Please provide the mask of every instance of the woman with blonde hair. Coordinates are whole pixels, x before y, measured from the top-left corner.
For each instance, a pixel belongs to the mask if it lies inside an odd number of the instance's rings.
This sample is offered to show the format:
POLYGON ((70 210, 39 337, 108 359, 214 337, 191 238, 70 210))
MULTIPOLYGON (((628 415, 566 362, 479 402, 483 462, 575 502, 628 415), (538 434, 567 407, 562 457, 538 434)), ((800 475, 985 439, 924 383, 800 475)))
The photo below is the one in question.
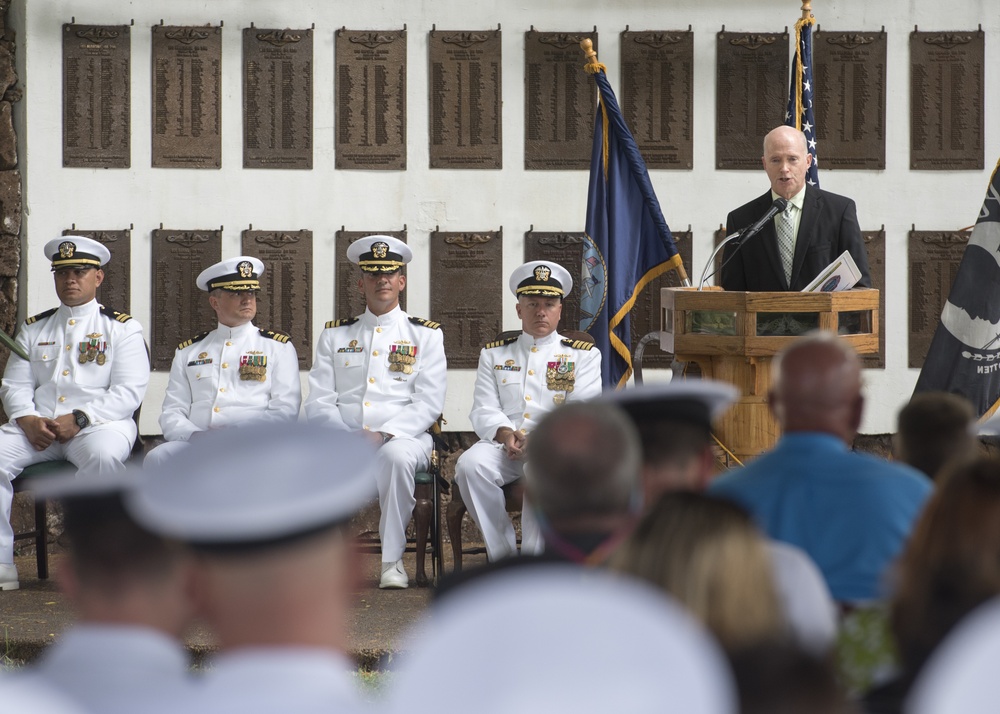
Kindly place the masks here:
POLYGON ((725 649, 731 652, 767 640, 783 637, 787 632, 774 584, 771 565, 765 543, 746 511, 730 502, 695 493, 666 493, 648 513, 611 560, 614 569, 635 575, 666 591, 682 604, 714 634, 725 649))

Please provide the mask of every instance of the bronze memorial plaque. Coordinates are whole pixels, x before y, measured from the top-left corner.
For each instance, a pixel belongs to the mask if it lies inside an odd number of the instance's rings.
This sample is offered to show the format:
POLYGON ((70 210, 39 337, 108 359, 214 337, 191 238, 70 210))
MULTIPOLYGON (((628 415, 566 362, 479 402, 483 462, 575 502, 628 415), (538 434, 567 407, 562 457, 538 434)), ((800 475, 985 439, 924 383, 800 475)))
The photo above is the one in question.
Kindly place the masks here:
POLYGON ((261 291, 258 298, 255 324, 259 327, 289 334, 297 351, 300 370, 309 370, 312 363, 312 309, 311 290, 313 275, 312 232, 308 230, 286 231, 265 231, 251 229, 242 231, 241 247, 244 255, 257 257, 264 263, 265 271, 260 279, 261 291))
POLYGON ((884 170, 885 165, 886 90, 887 37, 884 29, 880 32, 847 31, 841 32, 816 32, 813 37, 813 74, 815 82, 815 112, 819 156, 822 168, 884 170))
POLYGON ((130 62, 131 50, 130 29, 128 25, 111 26, 63 24, 63 166, 87 168, 130 168, 130 62))
POLYGON ((160 229, 152 231, 153 286, 152 291, 152 365, 154 370, 169 370, 178 343, 217 326, 217 318, 208 301, 206 292, 198 289, 195 280, 201 271, 221 260, 222 230, 169 230, 160 229))
POLYGON ((524 257, 525 262, 539 260, 549 261, 558 264, 567 270, 573 278, 574 283, 572 291, 564 300, 560 322, 558 327, 560 331, 580 329, 580 303, 584 237, 584 232, 538 232, 530 230, 525 232, 524 257))
POLYGON ((783 124, 789 85, 789 33, 736 33, 721 31, 717 37, 716 151, 716 169, 761 170, 762 138, 774 127, 783 124))
POLYGON ((879 289, 879 351, 877 355, 870 354, 861 356, 863 367, 874 369, 885 369, 885 364, 885 232, 884 227, 876 231, 862 231, 873 289, 879 289))
POLYGON ((917 170, 982 170, 984 166, 984 33, 981 28, 977 31, 957 32, 911 32, 910 37, 910 95, 911 153, 910 168, 917 170))
POLYGON ((525 170, 575 169, 589 170, 590 166, 597 97, 597 89, 593 78, 583 70, 584 63, 579 42, 589 37, 597 51, 598 35, 596 31, 579 33, 538 32, 533 28, 525 33, 525 170))
POLYGON ((621 107, 626 122, 649 169, 693 169, 693 33, 690 28, 686 31, 667 31, 621 32, 622 92, 621 107))
POLYGON ((336 169, 406 170, 406 140, 407 30, 358 31, 342 28, 336 32, 335 55, 336 68, 335 89, 335 121, 336 169))
POLYGON ((216 169, 221 167, 221 106, 222 102, 221 69, 222 61, 221 26, 191 26, 187 27, 155 25, 152 29, 152 166, 166 168, 201 168, 216 169))
POLYGON ((309 29, 298 30, 257 28, 252 26, 243 30, 243 168, 311 169, 313 165, 313 31, 309 29))
MULTIPOLYGON (((337 231, 335 246, 335 273, 334 318, 340 319, 358 316, 366 310, 366 302, 363 294, 357 285, 361 274, 359 267, 347 259, 347 250, 349 245, 358 239, 376 234, 391 236, 407 243, 407 233, 405 229, 398 231, 372 230, 368 231, 347 231, 343 229, 337 231)), ((407 290, 403 289, 399 296, 400 308, 405 311, 407 290)), ((402 269, 403 276, 407 274, 406 265, 402 269)))
POLYGON ((909 352, 908 367, 921 368, 938 324, 972 231, 924 231, 910 230, 908 243, 909 279, 909 352))
POLYGON ((430 75, 429 82, 430 118, 429 137, 430 168, 473 169, 502 169, 502 95, 501 72, 501 33, 498 29, 483 31, 444 31, 432 30, 429 34, 430 75))
POLYGON ((86 230, 78 229, 74 227, 63 231, 63 235, 73 235, 87 237, 99 242, 107 247, 111 254, 111 260, 103 267, 104 279, 97 291, 97 299, 99 303, 113 309, 127 313, 131 311, 130 293, 131 287, 130 275, 131 261, 131 229, 111 230, 86 230))
POLYGON ((478 366, 479 354, 486 343, 495 339, 502 326, 502 301, 506 294, 506 276, 502 276, 502 230, 482 232, 431 232, 431 319, 442 324, 449 368, 474 369, 478 366))
MULTIPOLYGON (((670 270, 655 279, 642 290, 629 314, 631 342, 630 352, 633 356, 642 337, 651 332, 659 335, 661 327, 660 322, 661 288, 680 287, 682 282, 676 270, 670 270)), ((674 356, 660 349, 658 342, 647 344, 644 351, 643 368, 670 368, 674 356)), ((673 232, 674 241, 687 272, 692 273, 692 233, 690 229, 683 232, 673 232)))

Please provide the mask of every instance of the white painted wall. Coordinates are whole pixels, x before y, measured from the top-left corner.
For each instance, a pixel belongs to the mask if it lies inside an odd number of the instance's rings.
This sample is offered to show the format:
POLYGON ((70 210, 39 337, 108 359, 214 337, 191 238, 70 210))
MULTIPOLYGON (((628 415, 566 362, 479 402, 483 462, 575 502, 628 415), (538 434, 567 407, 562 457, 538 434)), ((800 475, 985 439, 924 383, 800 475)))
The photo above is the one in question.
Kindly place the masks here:
MULTIPOLYGON (((332 267, 335 230, 407 226, 415 257, 410 269, 408 311, 428 316, 429 234, 436 226, 449 231, 504 229, 504 273, 522 261, 524 231, 583 230, 588 173, 523 171, 523 33, 533 25, 540 31, 579 31, 598 26, 601 60, 608 64, 613 85, 619 87, 619 33, 629 24, 632 30, 693 28, 695 59, 695 158, 693 171, 652 171, 652 179, 669 224, 680 230, 693 227, 695 274, 710 254, 712 235, 731 209, 766 189, 764 173, 717 171, 714 167, 716 33, 724 24, 729 31, 774 31, 793 24, 799 13, 799 1, 649 0, 372 0, 356 3, 304 0, 15 0, 24 100, 18 109, 25 180, 25 316, 57 303, 42 245, 75 222, 80 228, 124 228, 134 223, 132 254, 132 312, 143 325, 150 326, 150 233, 154 228, 201 229, 224 225, 223 256, 237 254, 243 228, 314 230, 314 336, 331 316, 334 288, 332 267), (503 27, 503 171, 428 170, 427 33, 435 22, 444 31, 503 27), (162 19, 168 24, 216 24, 223 19, 223 166, 221 170, 150 169, 150 27, 162 19), (333 53, 335 29, 398 28, 408 26, 408 171, 400 172, 334 171, 333 53), (306 27, 315 22, 315 150, 313 171, 243 170, 241 140, 241 30, 253 22, 259 27, 306 27), (61 25, 75 16, 78 23, 119 24, 135 19, 132 41, 132 168, 128 170, 63 169, 61 163, 61 25)), ((815 0, 814 12, 823 30, 888 30, 886 171, 824 171, 823 188, 855 197, 863 230, 886 228, 886 369, 866 373, 868 405, 864 433, 893 432, 896 410, 908 399, 918 372, 907 368, 907 232, 913 222, 921 229, 956 229, 974 222, 1000 145, 995 123, 1000 95, 994 68, 1000 65, 1000 18, 994 0, 875 2, 868 0, 815 0), (910 172, 908 34, 916 24, 923 30, 969 30, 981 23, 986 33, 986 150, 984 171, 910 172)), ((466 430, 475 370, 452 370, 446 412, 450 430, 466 430)), ((154 374, 142 416, 142 433, 155 433, 167 374, 154 374)), ((505 328, 518 327, 511 298, 504 305, 505 328)), ((647 371, 647 380, 668 378, 647 371)))

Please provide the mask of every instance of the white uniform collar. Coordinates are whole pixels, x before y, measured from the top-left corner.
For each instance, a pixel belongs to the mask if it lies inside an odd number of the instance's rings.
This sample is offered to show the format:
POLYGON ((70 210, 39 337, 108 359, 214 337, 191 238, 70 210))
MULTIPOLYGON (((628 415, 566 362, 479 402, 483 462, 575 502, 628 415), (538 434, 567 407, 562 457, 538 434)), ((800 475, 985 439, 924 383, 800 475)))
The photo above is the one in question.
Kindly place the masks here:
POLYGON ((91 316, 100 310, 100 306, 96 299, 79 306, 72 307, 61 303, 58 309, 61 318, 81 318, 91 316))
POLYGON ((387 326, 392 324, 403 317, 404 313, 398 305, 394 309, 385 314, 378 316, 374 315, 367 307, 361 318, 364 324, 368 326, 387 326))
POLYGON ((256 332, 258 328, 254 324, 252 320, 246 323, 237 327, 231 327, 218 323, 216 330, 221 337, 228 339, 235 338, 243 338, 253 332, 256 332))
POLYGON ((536 339, 527 333, 522 331, 518 341, 522 346, 529 347, 534 346, 544 346, 554 344, 563 338, 559 335, 558 331, 554 331, 548 335, 542 338, 536 339))

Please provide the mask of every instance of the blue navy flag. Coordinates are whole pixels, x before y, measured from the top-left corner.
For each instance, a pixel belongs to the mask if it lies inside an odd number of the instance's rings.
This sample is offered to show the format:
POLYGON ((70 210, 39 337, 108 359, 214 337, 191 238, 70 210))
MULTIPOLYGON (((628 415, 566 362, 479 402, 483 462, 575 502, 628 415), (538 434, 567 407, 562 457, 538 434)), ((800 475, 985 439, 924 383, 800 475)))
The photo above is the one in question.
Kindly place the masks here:
POLYGON ((626 124, 602 65, 589 64, 586 71, 593 73, 600 95, 594 133, 586 224, 586 240, 581 287, 581 330, 590 332, 602 354, 602 382, 605 387, 622 388, 632 374, 631 345, 629 313, 643 288, 660 275, 676 267, 682 279, 687 278, 670 230, 664 219, 644 162, 634 139, 626 124))
POLYGON ((985 200, 965 251, 915 388, 915 393, 927 391, 945 391, 961 395, 970 400, 981 417, 988 417, 996 411, 1000 397, 1000 181, 998 177, 999 162, 991 177, 985 200))
POLYGON ((807 172, 807 182, 810 186, 819 187, 816 131, 813 104, 812 40, 811 33, 812 27, 815 23, 815 18, 811 15, 797 21, 795 25, 796 37, 796 51, 791 74, 791 82, 788 103, 785 115, 785 124, 801 130, 805 135, 809 152, 812 156, 812 163, 807 172))

